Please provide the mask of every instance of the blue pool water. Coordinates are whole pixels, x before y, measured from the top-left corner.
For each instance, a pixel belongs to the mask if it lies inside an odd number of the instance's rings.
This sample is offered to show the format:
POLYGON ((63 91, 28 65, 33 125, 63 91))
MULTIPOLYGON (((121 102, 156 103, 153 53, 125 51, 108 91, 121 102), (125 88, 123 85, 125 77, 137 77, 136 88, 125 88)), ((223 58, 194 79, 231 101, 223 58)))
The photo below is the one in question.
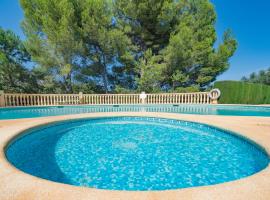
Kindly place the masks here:
POLYGON ((119 106, 63 106, 41 107, 31 107, 9 108, 0 108, 0 119, 9 119, 30 118, 63 115, 84 113, 103 112, 144 112, 142 111, 151 112, 162 112, 177 113, 190 114, 213 115, 218 115, 241 116, 259 116, 270 117, 270 107, 250 106, 242 106, 208 105, 144 105, 146 106, 139 105, 123 105, 119 106))
POLYGON ((115 117, 113 118, 106 118, 88 119, 59 122, 30 130, 12 142, 7 149, 6 154, 9 161, 15 166, 25 172, 45 179, 68 184, 102 189, 142 191, 151 190, 163 190, 201 186, 216 184, 234 180, 249 176, 265 168, 269 164, 269 159, 265 152, 256 145, 238 136, 210 126, 189 122, 165 119, 140 117, 115 117))

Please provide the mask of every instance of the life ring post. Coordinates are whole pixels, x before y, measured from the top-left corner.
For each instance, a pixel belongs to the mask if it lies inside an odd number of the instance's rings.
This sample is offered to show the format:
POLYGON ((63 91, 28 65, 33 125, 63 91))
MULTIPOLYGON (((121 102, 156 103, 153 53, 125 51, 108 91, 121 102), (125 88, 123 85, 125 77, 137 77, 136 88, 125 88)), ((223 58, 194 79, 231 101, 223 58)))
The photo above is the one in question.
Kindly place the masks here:
POLYGON ((218 99, 219 99, 221 95, 221 91, 218 89, 212 89, 209 93, 208 95, 211 101, 211 104, 218 104, 218 99))

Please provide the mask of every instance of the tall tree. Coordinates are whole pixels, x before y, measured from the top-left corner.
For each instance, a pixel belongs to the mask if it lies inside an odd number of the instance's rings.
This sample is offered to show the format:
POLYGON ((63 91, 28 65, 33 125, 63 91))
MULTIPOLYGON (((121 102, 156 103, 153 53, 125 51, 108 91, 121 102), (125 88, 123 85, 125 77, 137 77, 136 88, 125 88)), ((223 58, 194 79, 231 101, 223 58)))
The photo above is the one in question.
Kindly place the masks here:
POLYGON ((166 84, 168 84, 174 88, 179 87, 197 86, 203 87, 214 81, 216 77, 229 68, 229 59, 234 53, 236 49, 237 43, 229 30, 224 33, 223 42, 217 48, 213 48, 216 41, 216 33, 215 29, 216 15, 213 5, 207 0, 200 0, 196 1, 186 0, 185 5, 182 9, 183 10, 176 30, 171 34, 170 41, 164 52, 165 60, 167 66, 166 71, 167 80, 166 84))
POLYGON ((114 20, 112 5, 112 1, 102 0, 98 0, 94 1, 90 0, 86 0, 82 3, 83 10, 81 14, 83 39, 85 50, 86 62, 87 64, 85 69, 84 67, 83 73, 90 75, 99 83, 100 82, 105 92, 111 91, 114 87, 114 82, 117 77, 115 77, 115 71, 119 70, 118 68, 122 68, 125 62, 130 62, 133 57, 131 55, 129 51, 132 47, 131 43, 129 39, 119 28, 114 20))
POLYGON ((133 44, 137 47, 135 52, 133 52, 136 63, 133 69, 135 73, 133 77, 135 82, 135 87, 139 90, 143 89, 149 92, 154 91, 161 91, 161 81, 164 80, 162 73, 165 69, 164 68, 163 58, 161 51, 168 45, 171 32, 173 32, 177 23, 177 15, 182 3, 171 0, 137 0, 133 1, 125 0, 115 0, 115 8, 117 21, 124 31, 131 39, 133 44))
POLYGON ((145 52, 144 58, 140 58, 137 68, 138 71, 139 69, 140 77, 137 78, 138 88, 139 91, 152 92, 159 92, 163 89, 160 87, 162 87, 161 83, 164 79, 162 76, 164 69, 164 63, 160 62, 161 59, 162 61, 162 57, 158 55, 153 55, 153 53, 149 48, 149 50, 145 52))
MULTIPOLYGON (((116 0, 116 4, 117 15, 122 25, 133 42, 139 48, 135 58, 139 61, 143 59, 146 64, 149 56, 145 53, 151 50, 153 57, 161 57, 150 64, 147 68, 152 71, 164 71, 156 78, 160 83, 155 85, 160 88, 169 89, 175 89, 179 87, 197 86, 202 88, 214 81, 216 77, 225 71, 229 65, 229 59, 234 53, 236 49, 237 43, 228 30, 224 34, 224 42, 214 49, 216 38, 215 24, 216 18, 216 14, 213 5, 207 0, 183 0, 179 1, 169 0, 137 0, 133 1, 125 0, 116 0), (161 65, 164 69, 159 69, 161 65)), ((144 73, 143 65, 139 65, 141 70, 137 70, 138 74, 137 84, 141 87, 143 85, 150 79, 152 74, 148 73, 144 73)))
POLYGON ((154 56, 168 44, 171 32, 173 32, 178 21, 177 14, 180 10, 182 3, 181 1, 167 0, 136 0, 132 1, 128 0, 116 0, 115 3, 116 15, 120 22, 125 28, 126 32, 132 40, 134 44, 138 45, 138 55, 142 52, 146 52, 149 48, 152 52, 154 56))
POLYGON ((23 28, 27 37, 26 46, 35 61, 42 67, 47 69, 58 82, 62 83, 63 91, 71 92, 80 85, 84 87, 92 87, 94 82, 96 89, 106 93, 113 89, 118 80, 119 72, 125 72, 125 63, 131 62, 132 56, 129 50, 132 46, 128 37, 119 29, 114 21, 112 2, 108 0, 20 0, 25 13, 25 18, 23 24, 23 28))
POLYGON ((254 72, 249 75, 249 77, 244 77, 243 76, 242 81, 255 83, 259 83, 263 84, 270 85, 270 68, 267 68, 269 69, 259 71, 259 73, 256 73, 254 72))
POLYGON ((0 90, 4 90, 6 92, 32 92, 36 91, 37 87, 36 81, 30 70, 25 67, 30 60, 30 56, 26 50, 22 42, 19 37, 14 34, 13 32, 8 30, 6 31, 0 27, 0 90))
POLYGON ((124 91, 123 88, 128 89, 146 90, 148 92, 154 92, 162 90, 178 90, 184 87, 202 89, 212 82, 229 67, 229 58, 235 53, 237 43, 229 30, 224 33, 223 43, 215 48, 216 38, 215 24, 216 14, 213 5, 207 0, 133 0, 38 0, 20 0, 26 17, 23 22, 23 28, 27 37, 26 46, 34 61, 40 65, 38 69, 34 71, 45 83, 49 83, 47 88, 50 92, 55 84, 61 91, 73 92, 82 88, 87 91, 112 92, 116 87, 118 91, 124 91))
POLYGON ((21 0, 21 4, 24 11, 25 18, 23 22, 23 29, 26 36, 27 36, 26 47, 32 56, 33 60, 38 63, 42 67, 44 67, 54 74, 62 85, 65 92, 71 93, 73 90, 72 85, 74 74, 76 74, 76 69, 79 64, 79 56, 82 46, 80 35, 80 29, 81 25, 79 21, 81 9, 79 1, 73 0, 21 0))

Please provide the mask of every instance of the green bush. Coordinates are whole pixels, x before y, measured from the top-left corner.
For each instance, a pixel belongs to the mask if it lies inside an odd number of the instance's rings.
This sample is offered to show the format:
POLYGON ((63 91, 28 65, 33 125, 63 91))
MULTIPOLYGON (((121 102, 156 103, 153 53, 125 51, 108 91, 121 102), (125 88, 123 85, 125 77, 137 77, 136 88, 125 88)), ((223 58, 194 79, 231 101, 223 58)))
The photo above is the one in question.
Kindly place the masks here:
POLYGON ((214 84, 214 88, 216 88, 220 89, 221 93, 221 98, 219 99, 219 103, 224 104, 270 104, 270 86, 259 84, 250 83, 237 81, 219 81, 214 84))

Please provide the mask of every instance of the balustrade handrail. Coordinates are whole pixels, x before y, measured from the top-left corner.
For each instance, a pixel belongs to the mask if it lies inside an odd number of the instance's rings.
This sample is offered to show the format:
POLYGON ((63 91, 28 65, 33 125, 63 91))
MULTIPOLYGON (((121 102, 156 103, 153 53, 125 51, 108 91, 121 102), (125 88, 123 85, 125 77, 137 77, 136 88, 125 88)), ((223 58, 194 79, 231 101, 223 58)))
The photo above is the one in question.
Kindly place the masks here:
POLYGON ((138 94, 85 94, 81 93, 77 94, 22 94, 4 93, 0 91, 0 107, 28 106, 44 106, 67 105, 114 105, 118 104, 122 105, 139 104, 216 104, 220 94, 220 90, 215 89, 209 92, 180 93, 160 93, 144 94, 146 93, 138 94))

